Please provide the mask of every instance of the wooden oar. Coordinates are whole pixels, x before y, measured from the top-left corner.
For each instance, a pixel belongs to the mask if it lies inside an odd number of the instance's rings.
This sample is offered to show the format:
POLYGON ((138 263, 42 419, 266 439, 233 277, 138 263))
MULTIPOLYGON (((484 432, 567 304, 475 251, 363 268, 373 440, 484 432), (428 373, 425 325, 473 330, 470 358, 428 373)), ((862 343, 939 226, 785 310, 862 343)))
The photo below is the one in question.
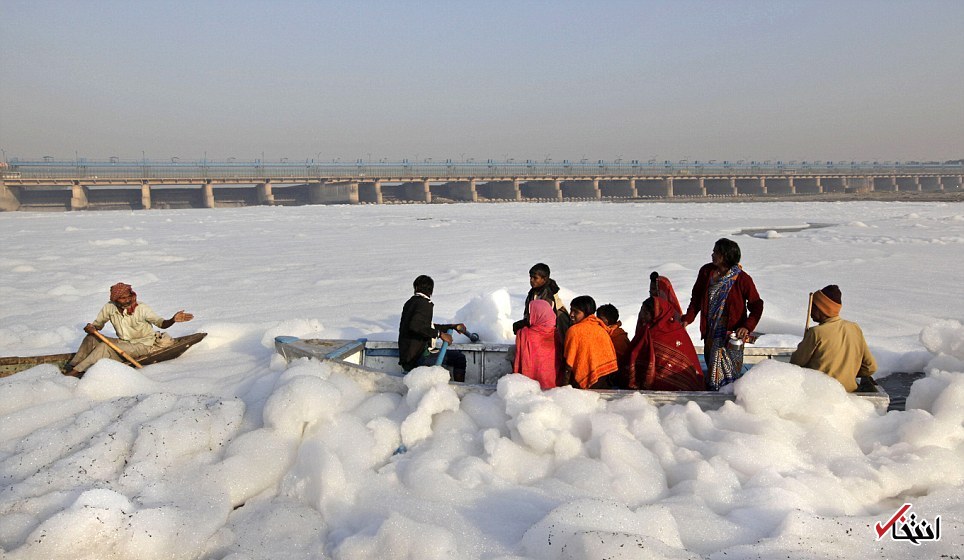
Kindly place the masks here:
POLYGON ((809 295, 809 299, 808 304, 806 320, 804 334, 804 336, 809 328, 809 323, 811 318, 811 314, 813 302, 813 298, 814 294, 812 291, 809 295))
POLYGON ((97 330, 92 328, 90 334, 92 334, 101 341, 138 369, 143 368, 141 364, 113 343, 97 330))

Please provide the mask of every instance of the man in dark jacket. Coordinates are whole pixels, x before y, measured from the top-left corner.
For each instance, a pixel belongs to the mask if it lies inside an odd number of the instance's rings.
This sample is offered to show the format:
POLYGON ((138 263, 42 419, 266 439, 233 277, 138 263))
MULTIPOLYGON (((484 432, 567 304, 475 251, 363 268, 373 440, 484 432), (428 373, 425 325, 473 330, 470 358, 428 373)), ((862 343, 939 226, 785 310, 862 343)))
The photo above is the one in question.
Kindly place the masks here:
MULTIPOLYGON (((452 343, 452 335, 445 331, 453 329, 463 334, 466 330, 464 324, 434 324, 432 321, 434 305, 431 299, 434 288, 434 281, 430 276, 420 275, 413 281, 414 294, 404 305, 400 320, 398 344, 399 352, 399 363, 406 373, 415 367, 435 365, 437 360, 437 354, 429 352, 431 343, 434 338, 440 338, 445 342, 452 343)), ((456 350, 447 350, 443 364, 452 368, 454 381, 465 382, 466 357, 462 353, 456 350)))

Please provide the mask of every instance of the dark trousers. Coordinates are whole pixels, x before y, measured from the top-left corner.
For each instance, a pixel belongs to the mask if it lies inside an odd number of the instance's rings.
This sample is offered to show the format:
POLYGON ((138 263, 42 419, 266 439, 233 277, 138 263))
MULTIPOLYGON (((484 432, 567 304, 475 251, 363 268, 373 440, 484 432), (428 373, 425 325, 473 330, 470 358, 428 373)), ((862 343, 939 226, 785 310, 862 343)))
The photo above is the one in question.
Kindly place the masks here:
MULTIPOLYGON (((452 376, 454 381, 461 382, 465 382, 466 357, 463 353, 457 350, 447 349, 442 365, 452 369, 452 376)), ((438 353, 430 353, 429 355, 421 357, 417 366, 432 366, 436 365, 438 353)))

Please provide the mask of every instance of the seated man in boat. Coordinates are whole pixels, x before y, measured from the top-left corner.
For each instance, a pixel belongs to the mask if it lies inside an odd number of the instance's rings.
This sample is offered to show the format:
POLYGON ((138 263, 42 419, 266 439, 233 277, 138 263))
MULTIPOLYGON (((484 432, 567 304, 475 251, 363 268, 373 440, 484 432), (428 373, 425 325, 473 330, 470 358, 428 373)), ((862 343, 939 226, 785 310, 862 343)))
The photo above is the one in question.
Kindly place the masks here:
POLYGON ((581 389, 611 389, 616 388, 618 366, 615 349, 609 334, 601 321, 594 314, 596 307, 595 301, 588 294, 574 298, 570 305, 570 316, 573 323, 566 335, 564 347, 564 368, 561 385, 570 384, 581 389))
POLYGON ((857 389, 856 377, 870 377, 877 369, 877 365, 870 351, 859 326, 855 323, 841 319, 839 315, 842 305, 842 295, 838 285, 829 285, 813 294, 810 316, 818 324, 808 329, 798 346, 791 356, 790 362, 795 365, 823 372, 839 381, 849 393, 857 389))
POLYGON ((658 297, 651 297, 643 302, 628 362, 628 388, 664 391, 702 391, 706 388, 703 371, 692 341, 679 320, 679 307, 668 300, 658 297))
POLYGON ((595 314, 599 318, 610 337, 616 353, 619 368, 620 388, 624 385, 623 380, 626 370, 625 368, 630 348, 630 340, 627 333, 622 328, 622 324, 619 320, 619 311, 613 304, 605 304, 598 307, 595 314))
MULTIPOLYGON (((433 339, 439 338, 451 345, 453 336, 445 331, 453 329, 464 334, 466 330, 464 324, 436 324, 432 323, 434 305, 430 298, 434 290, 434 280, 426 275, 420 275, 413 282, 414 294, 404 305, 400 320, 398 344, 399 354, 399 363, 406 373, 416 367, 436 365, 437 354, 430 352, 433 339)), ((466 358, 462 352, 449 349, 445 353, 443 365, 451 367, 453 371, 453 380, 460 382, 465 381, 466 358)))
POLYGON ((556 327, 561 339, 565 339, 566 332, 570 325, 570 319, 569 314, 564 304, 558 295, 560 289, 555 280, 550 278, 550 267, 543 263, 538 263, 530 268, 529 275, 530 288, 525 301, 523 320, 513 322, 513 331, 515 335, 524 327, 529 326, 529 303, 535 299, 541 299, 550 303, 556 316, 556 327))
POLYGON ((122 361, 121 356, 92 333, 103 329, 107 322, 111 322, 117 338, 105 337, 115 346, 134 359, 174 344, 173 339, 164 333, 154 332, 153 325, 165 330, 174 324, 193 320, 193 315, 180 310, 171 319, 163 319, 147 305, 137 301, 137 296, 130 285, 118 282, 110 288, 110 301, 102 308, 93 322, 86 325, 84 329, 88 334, 73 357, 68 362, 66 375, 80 378, 85 371, 100 359, 105 358, 122 361))

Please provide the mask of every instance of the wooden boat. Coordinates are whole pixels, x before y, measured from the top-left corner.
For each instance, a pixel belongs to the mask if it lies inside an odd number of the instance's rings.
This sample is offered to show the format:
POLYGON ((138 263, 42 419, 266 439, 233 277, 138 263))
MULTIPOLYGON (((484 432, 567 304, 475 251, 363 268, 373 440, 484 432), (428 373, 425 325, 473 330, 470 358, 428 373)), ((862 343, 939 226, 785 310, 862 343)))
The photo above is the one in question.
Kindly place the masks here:
MULTIPOLYGON (((74 353, 66 353, 28 357, 0 357, 0 377, 6 377, 27 369, 43 364, 51 364, 57 366, 61 371, 65 371, 67 363, 74 353)), ((196 333, 190 335, 174 338, 174 344, 165 348, 138 358, 137 361, 143 365, 147 365, 177 358, 190 348, 206 337, 208 333, 196 333)))
MULTIPOLYGON (((396 342, 381 341, 326 339, 303 339, 287 336, 275 337, 275 350, 289 362, 301 358, 312 358, 337 364, 339 369, 358 381, 368 390, 404 393, 403 373, 398 363, 398 348, 396 342)), ((470 393, 492 394, 499 378, 512 372, 512 364, 508 359, 514 344, 470 343, 450 345, 466 355, 466 383, 450 382, 460 396, 470 393)), ((693 401, 705 410, 719 409, 726 401, 734 401, 735 395, 709 391, 598 390, 602 398, 611 399, 638 393, 657 405, 682 404, 693 401)), ((756 347, 748 344, 744 351, 744 371, 763 360, 772 359, 788 362, 794 348, 782 347, 756 347)), ((871 402, 880 413, 886 413, 889 402, 888 394, 871 378, 860 378, 861 384, 852 395, 871 402)), ((702 347, 696 346, 697 352, 702 356, 702 347)))

